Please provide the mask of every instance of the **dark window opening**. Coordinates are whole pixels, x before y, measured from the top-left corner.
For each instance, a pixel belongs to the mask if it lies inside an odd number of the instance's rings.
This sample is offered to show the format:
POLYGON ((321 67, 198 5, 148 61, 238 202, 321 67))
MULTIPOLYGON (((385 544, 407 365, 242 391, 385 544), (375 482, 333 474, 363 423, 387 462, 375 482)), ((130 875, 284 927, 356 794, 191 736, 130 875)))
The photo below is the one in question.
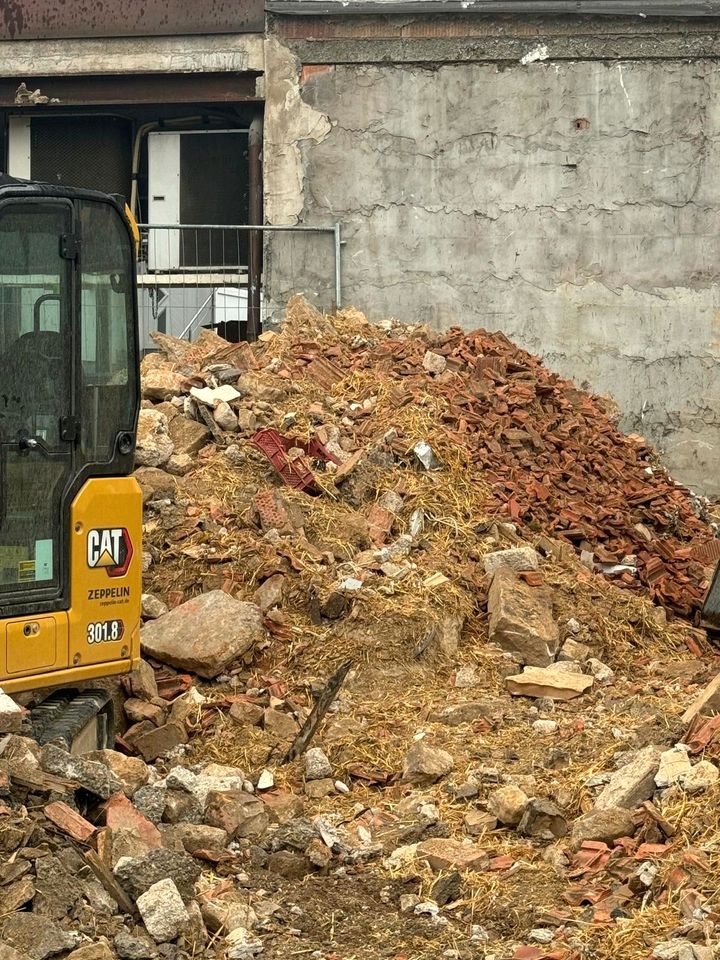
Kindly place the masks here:
MULTIPOLYGON (((246 224, 248 220, 248 136, 245 132, 187 134, 180 137, 180 222, 184 224, 246 224)), ((247 264, 247 233, 235 231, 197 231, 183 245, 181 266, 212 266, 235 267, 247 264)))

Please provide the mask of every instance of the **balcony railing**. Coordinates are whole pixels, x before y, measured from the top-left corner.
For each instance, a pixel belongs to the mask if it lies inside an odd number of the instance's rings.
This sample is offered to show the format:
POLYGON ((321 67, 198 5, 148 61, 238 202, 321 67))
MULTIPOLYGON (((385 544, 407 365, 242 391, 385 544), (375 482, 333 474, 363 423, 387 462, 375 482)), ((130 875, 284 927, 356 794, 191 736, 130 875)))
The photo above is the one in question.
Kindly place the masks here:
MULTIPOLYGON (((260 331, 266 318, 267 303, 263 286, 262 255, 263 242, 267 236, 276 233, 299 234, 325 234, 329 240, 327 269, 328 289, 333 292, 332 306, 339 309, 342 304, 341 271, 341 224, 330 227, 295 226, 201 225, 140 224, 141 247, 138 265, 138 288, 141 346, 144 351, 154 347, 149 334, 156 329, 189 340, 194 340, 203 328, 213 329, 228 339, 254 339, 260 331)), ((303 292, 302 277, 298 277, 295 285, 298 292, 303 292)))

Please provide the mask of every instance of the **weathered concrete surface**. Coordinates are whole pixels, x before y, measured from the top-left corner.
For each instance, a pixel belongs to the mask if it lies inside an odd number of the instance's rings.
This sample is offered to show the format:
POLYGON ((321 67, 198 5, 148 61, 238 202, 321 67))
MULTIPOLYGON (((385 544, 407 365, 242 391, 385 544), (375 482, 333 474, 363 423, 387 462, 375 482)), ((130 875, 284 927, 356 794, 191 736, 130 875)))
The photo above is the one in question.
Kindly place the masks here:
POLYGON ((517 63, 538 47, 545 49, 549 60, 588 60, 693 59, 717 56, 720 51, 720 38, 713 20, 705 18, 648 17, 630 16, 577 16, 577 11, 562 16, 524 12, 515 16, 479 16, 475 13, 451 14, 448 10, 432 15, 382 16, 378 14, 348 17, 346 7, 343 13, 317 18, 287 15, 268 17, 269 31, 291 44, 294 53, 306 64, 375 63, 456 63, 466 61, 492 61, 504 64, 517 63))
POLYGON ((224 34, 218 36, 208 35, 169 37, 41 40, 8 40, 0 42, 1 74, 6 77, 16 76, 20 78, 90 74, 111 72, 121 74, 168 72, 173 73, 262 72, 264 68, 264 42, 261 34, 224 34))
MULTIPOLYGON (((266 210, 269 222, 343 223, 346 243, 343 266, 344 300, 377 318, 392 316, 441 328, 454 323, 502 330, 585 387, 612 394, 622 411, 622 427, 641 432, 661 447, 677 476, 707 493, 720 493, 720 475, 716 470, 720 441, 720 300, 716 284, 720 252, 717 224, 720 205, 720 76, 712 60, 612 62, 456 63, 441 65, 341 65, 301 70, 275 38, 272 55, 286 66, 279 89, 269 67, 266 156, 282 148, 281 161, 270 160, 266 168, 266 210)), ((265 267, 270 309, 277 316, 290 292, 304 291, 328 308, 332 300, 332 243, 325 237, 286 238, 273 234, 265 267)))

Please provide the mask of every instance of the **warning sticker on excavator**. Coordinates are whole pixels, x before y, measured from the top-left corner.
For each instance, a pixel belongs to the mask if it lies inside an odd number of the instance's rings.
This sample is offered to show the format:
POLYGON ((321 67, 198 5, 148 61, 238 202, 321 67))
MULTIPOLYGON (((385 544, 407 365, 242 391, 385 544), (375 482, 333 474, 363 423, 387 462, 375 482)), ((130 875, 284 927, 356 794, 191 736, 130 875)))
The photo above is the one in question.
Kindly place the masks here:
POLYGON ((126 528, 98 528, 89 530, 87 540, 87 563, 90 568, 104 568, 109 577, 121 577, 127 573, 133 554, 131 538, 126 528))

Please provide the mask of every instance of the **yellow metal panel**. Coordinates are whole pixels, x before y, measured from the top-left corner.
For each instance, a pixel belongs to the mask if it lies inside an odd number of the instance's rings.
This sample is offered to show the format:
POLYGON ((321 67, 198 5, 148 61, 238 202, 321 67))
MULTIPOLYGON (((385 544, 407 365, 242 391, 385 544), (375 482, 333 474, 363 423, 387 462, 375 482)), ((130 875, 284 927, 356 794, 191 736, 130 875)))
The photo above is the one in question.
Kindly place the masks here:
POLYGON ((105 677, 127 673, 138 666, 138 661, 121 660, 113 662, 96 664, 80 668, 74 668, 52 672, 35 674, 24 677, 13 677, 2 681, 2 688, 4 692, 11 694, 58 686, 73 686, 105 677))
POLYGON ((70 610, 34 617, 18 617, 0 621, 0 686, 9 693, 59 685, 69 685, 130 671, 139 663, 140 652, 142 496, 137 482, 130 478, 92 478, 82 487, 71 507, 70 550, 70 610), (113 623, 118 625, 118 636, 113 635, 113 623))
POLYGON ((129 206, 126 204, 124 208, 124 212, 132 233, 134 242, 134 251, 136 260, 140 258, 140 234, 137 222, 129 206))
POLYGON ((6 670, 8 674, 15 675, 43 670, 54 670, 67 666, 67 615, 63 613, 56 615, 51 615, 34 618, 15 619, 6 623, 6 670))
POLYGON ((132 659, 139 657, 139 630, 141 606, 141 554, 142 494, 134 477, 120 478, 94 478, 85 484, 73 503, 71 514, 70 548, 71 604, 68 614, 70 635, 69 667, 81 667, 90 664, 132 659))

